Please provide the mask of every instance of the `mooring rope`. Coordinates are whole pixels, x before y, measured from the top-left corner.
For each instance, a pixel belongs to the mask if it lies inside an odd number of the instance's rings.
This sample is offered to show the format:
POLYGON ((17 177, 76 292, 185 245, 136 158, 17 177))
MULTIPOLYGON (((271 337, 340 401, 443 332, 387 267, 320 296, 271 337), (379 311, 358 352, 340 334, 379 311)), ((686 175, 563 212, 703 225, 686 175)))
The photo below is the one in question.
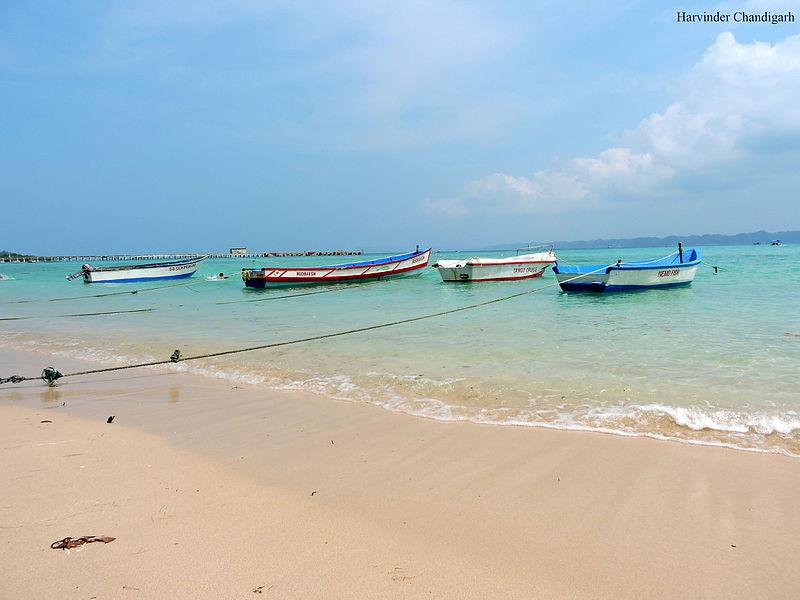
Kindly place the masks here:
POLYGON ((322 294, 356 288, 361 289, 375 282, 365 282, 363 283, 341 284, 330 284, 336 286, 328 289, 275 296, 268 296, 260 298, 226 301, 217 302, 216 305, 224 305, 242 303, 260 302, 267 301, 322 294))
POLYGON ((419 316, 407 318, 389 322, 296 339, 216 352, 190 356, 182 356, 179 350, 175 350, 169 359, 94 369, 63 374, 52 367, 45 368, 41 375, 35 377, 14 375, 4 378, 0 378, 0 384, 21 382, 31 380, 43 380, 52 386, 58 379, 77 376, 112 372, 138 368, 148 367, 230 355, 285 346, 365 332, 434 318, 499 303, 534 293, 603 271, 617 263, 612 263, 595 270, 577 275, 562 281, 558 281, 531 289, 473 304, 419 316))
MULTIPOLYGON (((158 290, 204 283, 211 281, 219 281, 215 280, 200 279, 202 280, 193 280, 172 284, 138 289, 77 296, 61 297, 46 299, 31 299, 1 302, 4 304, 17 304, 64 301, 93 298, 98 298, 123 295, 134 295, 143 292, 154 291, 158 290)), ((226 278, 239 273, 239 271, 224 274, 226 278)))
MULTIPOLYGON (((337 286, 330 289, 320 290, 309 292, 271 296, 260 298, 217 302, 216 305, 223 305, 241 303, 260 302, 274 300, 286 299, 340 291, 345 289, 362 288, 370 284, 367 283, 337 286)), ((96 316, 111 315, 131 313, 148 312, 160 310, 156 308, 149 308, 145 309, 141 309, 84 313, 49 315, 32 316, 10 317, 0 318, 0 321, 9 321, 54 318, 96 316)), ((134 292, 120 292, 123 293, 136 293, 134 292)), ((188 285, 186 282, 180 285, 188 285)), ((175 287, 173 286, 163 286, 166 287, 175 287)), ((164 289, 162 288, 153 288, 156 289, 164 289)))
POLYGON ((141 309, 126 310, 114 311, 109 311, 86 313, 79 313, 39 316, 3 317, 5 318, 0 318, 0 321, 31 320, 29 319, 61 318, 66 317, 84 317, 93 316, 112 315, 134 313, 151 312, 158 309, 153 308, 145 308, 141 309))

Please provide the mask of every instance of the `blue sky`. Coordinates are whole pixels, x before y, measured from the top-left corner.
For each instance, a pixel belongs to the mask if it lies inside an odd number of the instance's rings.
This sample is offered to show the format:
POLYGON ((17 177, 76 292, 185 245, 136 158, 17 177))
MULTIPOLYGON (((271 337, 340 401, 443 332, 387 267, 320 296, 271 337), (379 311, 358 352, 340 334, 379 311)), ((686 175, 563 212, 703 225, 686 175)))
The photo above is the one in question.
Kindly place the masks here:
POLYGON ((0 2, 0 248, 37 253, 221 250, 236 244, 260 250, 342 248, 401 249, 419 243, 448 248, 476 248, 504 242, 800 228, 800 25, 676 23, 675 12, 792 11, 800 20, 800 2, 745 0, 736 3, 584 2, 335 2, 36 2, 0 2))

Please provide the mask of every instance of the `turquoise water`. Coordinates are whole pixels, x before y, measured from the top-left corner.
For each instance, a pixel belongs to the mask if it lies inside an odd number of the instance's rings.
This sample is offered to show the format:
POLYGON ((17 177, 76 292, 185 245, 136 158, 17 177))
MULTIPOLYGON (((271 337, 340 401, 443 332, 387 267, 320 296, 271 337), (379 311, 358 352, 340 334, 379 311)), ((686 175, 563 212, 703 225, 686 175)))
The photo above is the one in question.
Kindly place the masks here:
MULTIPOLYGON (((800 246, 704 247, 706 265, 720 265, 720 273, 702 267, 691 287, 605 295, 564 294, 556 287, 481 308, 371 332, 165 367, 281 389, 304 389, 332 397, 378 404, 388 409, 434 418, 615 432, 800 455, 800 310, 800 246)), ((416 277, 338 288, 328 293, 262 301, 308 290, 248 290, 237 275, 222 281, 207 281, 207 276, 254 266, 328 264, 329 258, 207 260, 189 284, 119 296, 47 302, 43 299, 171 285, 175 283, 89 285, 63 278, 81 266, 76 263, 0 264, 0 272, 12 279, 0 282, 0 317, 36 317, 18 321, 0 321, 0 346, 37 349, 110 363, 167 358, 176 347, 186 355, 304 337, 437 312, 555 283, 551 271, 534 281, 444 285, 433 268, 416 277), (91 317, 58 317, 54 315, 153 308, 150 312, 91 317)), ((558 251, 561 261, 598 263, 664 256, 671 248, 558 251)), ((459 258, 470 254, 439 253, 431 258, 459 258)))

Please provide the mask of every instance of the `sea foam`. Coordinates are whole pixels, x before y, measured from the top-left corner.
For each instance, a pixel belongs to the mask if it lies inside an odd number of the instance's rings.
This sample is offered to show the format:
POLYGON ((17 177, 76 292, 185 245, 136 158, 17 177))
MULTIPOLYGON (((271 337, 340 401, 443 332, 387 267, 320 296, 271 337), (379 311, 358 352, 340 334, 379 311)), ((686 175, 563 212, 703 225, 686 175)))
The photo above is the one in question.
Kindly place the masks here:
POLYGON ((800 415, 794 411, 787 411, 781 414, 769 414, 762 412, 755 412, 749 413, 731 410, 709 409, 705 410, 697 407, 685 407, 654 404, 639 406, 633 405, 631 409, 649 413, 659 414, 668 416, 677 425, 683 426, 695 431, 710 430, 724 432, 747 433, 753 432, 766 435, 774 433, 789 435, 800 429, 800 415))

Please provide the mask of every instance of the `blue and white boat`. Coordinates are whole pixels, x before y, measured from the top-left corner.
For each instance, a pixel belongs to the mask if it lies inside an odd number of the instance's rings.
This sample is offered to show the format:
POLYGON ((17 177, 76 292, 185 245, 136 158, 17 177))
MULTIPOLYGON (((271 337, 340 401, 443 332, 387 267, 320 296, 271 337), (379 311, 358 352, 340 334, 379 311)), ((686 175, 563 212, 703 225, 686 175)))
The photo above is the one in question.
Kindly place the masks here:
POLYGON ((177 260, 155 263, 119 265, 104 267, 94 267, 89 264, 84 264, 81 270, 66 277, 70 280, 82 277, 86 283, 119 283, 138 282, 167 279, 174 279, 191 277, 196 271, 200 262, 208 258, 208 255, 177 260))
POLYGON ((593 292, 606 292, 660 288, 691 284, 702 259, 700 250, 696 248, 685 249, 679 244, 678 250, 670 255, 657 259, 627 262, 618 261, 610 264, 576 265, 564 265, 557 263, 552 267, 562 290, 566 292, 588 291, 593 292))

